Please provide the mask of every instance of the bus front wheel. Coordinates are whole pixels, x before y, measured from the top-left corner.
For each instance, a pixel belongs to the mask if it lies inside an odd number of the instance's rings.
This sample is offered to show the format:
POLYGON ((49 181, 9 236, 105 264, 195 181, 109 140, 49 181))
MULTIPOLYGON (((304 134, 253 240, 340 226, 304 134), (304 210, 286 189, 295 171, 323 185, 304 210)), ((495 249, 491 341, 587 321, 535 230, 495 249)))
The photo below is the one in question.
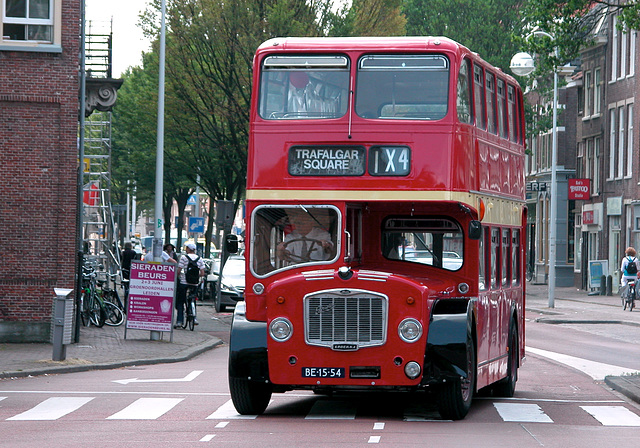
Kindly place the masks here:
POLYGON ((438 409, 442 419, 457 420, 463 419, 469 411, 474 394, 476 379, 476 355, 473 341, 468 334, 466 343, 467 367, 466 378, 458 378, 454 381, 450 381, 441 385, 438 396, 438 409))
POLYGON ((240 378, 230 377, 229 380, 230 393, 234 406, 240 415, 259 415, 263 413, 269 404, 272 394, 272 390, 270 385, 255 382, 240 378))

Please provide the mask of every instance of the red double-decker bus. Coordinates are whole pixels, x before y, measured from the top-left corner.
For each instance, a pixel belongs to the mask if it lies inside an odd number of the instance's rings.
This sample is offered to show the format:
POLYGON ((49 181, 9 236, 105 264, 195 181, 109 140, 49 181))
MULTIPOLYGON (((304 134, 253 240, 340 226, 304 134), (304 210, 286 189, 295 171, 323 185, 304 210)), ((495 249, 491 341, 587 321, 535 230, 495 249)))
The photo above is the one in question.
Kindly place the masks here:
POLYGON ((512 396, 524 353, 524 263, 526 210, 525 206, 523 97, 517 81, 456 42, 443 37, 378 38, 278 38, 262 43, 255 55, 248 158, 245 302, 236 307, 230 338, 229 381, 232 401, 240 414, 260 414, 266 409, 273 393, 305 388, 318 392, 369 390, 433 391, 443 418, 460 419, 465 416, 478 389, 489 388, 495 395, 512 396))

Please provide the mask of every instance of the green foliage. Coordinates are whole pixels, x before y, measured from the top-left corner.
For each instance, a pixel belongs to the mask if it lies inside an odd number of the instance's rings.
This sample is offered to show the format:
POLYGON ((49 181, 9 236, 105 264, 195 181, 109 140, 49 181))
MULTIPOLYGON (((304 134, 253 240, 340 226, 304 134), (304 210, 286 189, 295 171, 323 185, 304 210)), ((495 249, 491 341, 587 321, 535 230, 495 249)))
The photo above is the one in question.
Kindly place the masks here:
POLYGON ((511 57, 520 50, 517 43, 512 39, 512 35, 519 32, 521 25, 519 11, 520 5, 510 0, 403 0, 403 11, 407 19, 407 35, 420 35, 443 36, 448 37, 460 43, 478 54, 492 64, 506 71, 509 66, 511 57))

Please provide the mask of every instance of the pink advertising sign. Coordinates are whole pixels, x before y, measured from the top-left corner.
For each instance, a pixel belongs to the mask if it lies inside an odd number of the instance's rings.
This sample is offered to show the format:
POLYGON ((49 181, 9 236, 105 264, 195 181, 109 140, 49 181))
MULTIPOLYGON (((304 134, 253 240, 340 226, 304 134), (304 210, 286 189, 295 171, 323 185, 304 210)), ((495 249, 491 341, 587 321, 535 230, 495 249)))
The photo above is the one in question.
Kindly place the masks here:
POLYGON ((138 261, 132 261, 130 273, 130 285, 127 310, 127 328, 134 329, 156 331, 171 331, 176 280, 177 265, 169 263, 161 263, 138 261))

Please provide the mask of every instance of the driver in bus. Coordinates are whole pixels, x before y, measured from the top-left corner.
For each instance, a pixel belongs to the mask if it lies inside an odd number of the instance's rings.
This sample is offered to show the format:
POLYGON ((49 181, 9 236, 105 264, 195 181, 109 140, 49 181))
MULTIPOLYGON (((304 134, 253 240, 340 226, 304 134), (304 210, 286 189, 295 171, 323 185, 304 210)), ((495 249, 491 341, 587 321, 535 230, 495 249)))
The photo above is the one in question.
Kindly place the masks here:
POLYGON ((312 214, 300 210, 298 211, 289 212, 289 221, 292 226, 292 230, 277 247, 277 254, 279 258, 296 263, 300 262, 323 261, 330 259, 334 246, 328 231, 322 228, 320 222, 316 220, 312 214))

